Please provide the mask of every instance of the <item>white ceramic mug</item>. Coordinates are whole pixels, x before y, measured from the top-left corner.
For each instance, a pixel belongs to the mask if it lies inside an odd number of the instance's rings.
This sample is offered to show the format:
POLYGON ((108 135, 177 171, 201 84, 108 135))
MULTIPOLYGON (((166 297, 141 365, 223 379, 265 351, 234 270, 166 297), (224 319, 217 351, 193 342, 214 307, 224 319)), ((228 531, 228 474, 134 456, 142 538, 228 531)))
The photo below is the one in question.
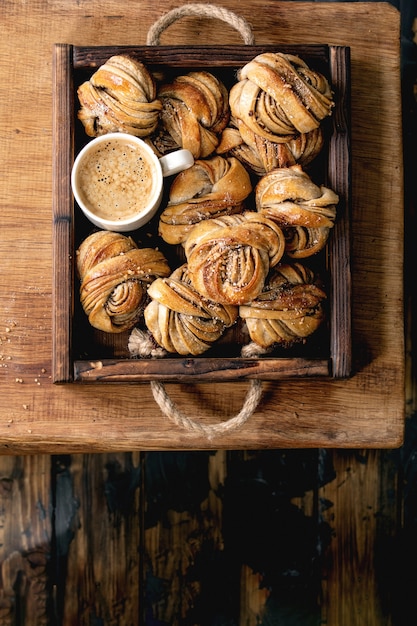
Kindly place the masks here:
POLYGON ((163 193, 163 178, 177 173, 192 166, 194 161, 191 151, 180 149, 158 158, 150 147, 141 139, 129 134, 116 132, 105 134, 91 140, 76 157, 71 174, 71 185, 76 202, 88 219, 99 228, 121 232, 134 230, 146 224, 155 214, 160 204, 163 193))

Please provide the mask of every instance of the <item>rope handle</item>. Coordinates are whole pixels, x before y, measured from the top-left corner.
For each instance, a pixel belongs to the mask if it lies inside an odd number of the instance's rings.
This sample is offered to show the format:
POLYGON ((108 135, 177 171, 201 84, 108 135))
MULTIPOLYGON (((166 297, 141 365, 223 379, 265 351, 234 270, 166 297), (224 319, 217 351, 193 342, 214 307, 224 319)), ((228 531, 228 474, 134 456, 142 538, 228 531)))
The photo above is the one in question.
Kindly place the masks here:
POLYGON ((163 384, 158 381, 151 381, 151 390, 155 401, 159 406, 164 415, 177 426, 181 427, 192 433, 206 436, 208 439, 212 439, 215 435, 221 435, 241 428, 252 415, 255 411, 261 399, 262 391, 262 386, 260 380, 251 380, 242 408, 238 414, 218 424, 213 425, 209 424, 205 425, 184 415, 181 411, 169 396, 163 384))
MULTIPOLYGON (((260 380, 250 380, 249 388, 245 397, 242 408, 238 414, 221 423, 214 425, 205 425, 184 415, 169 396, 163 384, 159 381, 150 381, 151 389, 155 401, 159 406, 164 415, 175 424, 192 433, 203 435, 210 439, 217 435, 224 434, 242 427, 255 411, 261 399, 262 387, 260 380)), ((243 18, 231 11, 219 6, 210 4, 187 4, 171 10, 156 21, 149 29, 146 42, 150 46, 159 45, 160 37, 164 30, 182 17, 193 16, 218 19, 225 22, 239 32, 245 44, 254 45, 254 36, 250 24, 243 18)))
POLYGON ((243 18, 231 11, 220 6, 209 4, 200 4, 187 4, 171 10, 160 18, 150 27, 147 37, 147 46, 159 45, 160 37, 163 31, 176 21, 184 17, 193 16, 218 19, 227 23, 239 32, 245 44, 250 45, 254 45, 254 37, 251 25, 243 18))

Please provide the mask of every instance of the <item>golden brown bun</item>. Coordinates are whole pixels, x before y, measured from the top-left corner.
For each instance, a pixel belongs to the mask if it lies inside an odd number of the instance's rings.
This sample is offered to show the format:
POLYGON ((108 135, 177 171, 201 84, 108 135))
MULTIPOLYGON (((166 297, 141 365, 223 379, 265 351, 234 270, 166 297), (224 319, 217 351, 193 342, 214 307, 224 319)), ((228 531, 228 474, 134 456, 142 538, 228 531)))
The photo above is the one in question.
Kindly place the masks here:
POLYGON ((334 104, 332 91, 326 78, 318 72, 311 70, 303 60, 293 55, 272 52, 258 55, 238 72, 238 81, 231 89, 229 99, 232 117, 240 120, 256 134, 273 142, 286 142, 301 133, 307 133, 318 127, 323 119, 331 114, 334 104))
POLYGON ((213 303, 203 297, 194 290, 189 281, 187 265, 185 264, 175 270, 169 278, 158 278, 150 286, 148 292, 152 299, 145 309, 144 316, 147 327, 156 342, 168 352, 184 355, 199 355, 208 350, 236 320, 237 316, 237 307, 213 303))
POLYGON ((201 294, 211 300, 224 304, 238 305, 256 298, 262 290, 269 270, 280 261, 285 249, 285 240, 282 230, 273 222, 255 212, 246 212, 242 214, 226 216, 201 222, 193 228, 184 244, 190 278, 195 289, 201 294))
POLYGON ((158 93, 163 105, 161 116, 162 123, 166 133, 170 136, 176 146, 190 150, 195 159, 204 158, 213 153, 219 142, 219 136, 227 124, 229 119, 228 93, 223 83, 210 73, 205 71, 197 71, 175 78, 172 83, 162 85, 158 93))
POLYGON ((130 329, 138 320, 143 311, 147 295, 147 287, 156 277, 169 275, 170 269, 166 260, 160 252, 151 248, 139 249, 130 237, 109 231, 97 231, 85 239, 78 248, 76 255, 76 268, 81 282, 80 291, 80 300, 91 325, 100 330, 110 333, 118 333, 130 329))
POLYGON ((124 132, 141 137, 145 137, 151 134, 157 127, 162 104, 156 97, 156 85, 153 77, 142 63, 126 56, 120 55, 114 55, 92 75, 89 81, 84 82, 78 89, 78 95, 81 107, 77 115, 85 128, 87 135, 93 137, 112 132, 124 132))
POLYGON ((239 307, 239 314, 241 318, 245 319, 251 340, 263 348, 268 348, 278 343, 286 347, 304 340, 318 329, 325 317, 323 306, 326 294, 317 282, 313 272, 299 263, 292 264, 279 264, 273 271, 263 291, 258 298, 246 305, 239 307))
POLYGON ((194 225, 203 220, 242 212, 244 208, 244 201, 252 190, 252 186, 249 175, 242 164, 236 158, 225 158, 221 156, 215 156, 206 160, 197 160, 192 167, 180 173, 174 180, 170 189, 169 204, 160 216, 159 233, 166 242, 172 244, 179 244, 184 242, 194 225))
POLYGON ((330 230, 333 226, 336 215, 336 208, 339 201, 337 194, 327 187, 316 185, 298 164, 287 168, 281 168, 273 170, 261 178, 257 184, 255 191, 256 209, 263 215, 277 223, 285 232, 287 242, 286 253, 293 258, 300 258, 310 256, 323 248, 327 241, 330 230))
POLYGON ((244 166, 257 175, 261 176, 270 171, 279 167, 288 167, 298 163, 304 167, 311 163, 320 153, 324 144, 323 128, 319 127, 307 133, 300 134, 284 143, 273 142, 255 133, 239 120, 233 120, 223 132, 220 143, 216 150, 217 154, 226 154, 236 157, 244 166))

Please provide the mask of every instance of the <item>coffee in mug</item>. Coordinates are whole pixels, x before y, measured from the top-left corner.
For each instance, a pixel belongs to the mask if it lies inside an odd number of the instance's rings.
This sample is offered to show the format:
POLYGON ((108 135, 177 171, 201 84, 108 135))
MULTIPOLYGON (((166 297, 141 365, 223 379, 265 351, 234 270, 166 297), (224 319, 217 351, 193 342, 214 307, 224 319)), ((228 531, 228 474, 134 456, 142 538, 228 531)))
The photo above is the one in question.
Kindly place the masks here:
POLYGON ((81 150, 74 163, 71 179, 72 189, 77 203, 91 222, 100 228, 117 231, 129 231, 140 227, 151 219, 160 205, 163 191, 163 178, 176 173, 191 166, 194 162, 192 155, 188 150, 179 150, 158 158, 149 145, 139 138, 125 133, 115 133, 103 135, 92 140, 81 150))

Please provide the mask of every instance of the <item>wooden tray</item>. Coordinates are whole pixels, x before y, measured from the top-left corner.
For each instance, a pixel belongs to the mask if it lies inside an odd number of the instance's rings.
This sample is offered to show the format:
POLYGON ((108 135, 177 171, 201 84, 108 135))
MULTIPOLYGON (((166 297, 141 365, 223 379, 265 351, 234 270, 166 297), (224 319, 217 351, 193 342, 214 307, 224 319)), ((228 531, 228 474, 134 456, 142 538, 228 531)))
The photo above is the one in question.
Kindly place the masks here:
MULTIPOLYGON (((298 46, 201 46, 78 47, 67 44, 55 44, 53 54, 53 361, 52 377, 54 382, 146 382, 151 380, 172 381, 230 381, 251 378, 270 380, 301 377, 348 377, 351 372, 351 295, 350 248, 350 48, 342 46, 312 45, 298 46), (206 69, 213 72, 229 87, 236 81, 236 70, 258 54, 270 50, 296 54, 327 76, 335 93, 335 108, 331 117, 325 122, 326 148, 308 171, 315 183, 325 184, 335 190, 340 198, 336 222, 325 250, 306 264, 317 268, 325 279, 328 296, 327 323, 304 344, 291 349, 278 349, 268 356, 256 358, 239 357, 244 335, 239 324, 224 336, 220 342, 200 357, 173 356, 161 359, 131 359, 127 347, 129 333, 111 335, 92 329, 81 307, 78 299, 79 284, 74 269, 75 251, 80 243, 94 228, 84 217, 74 202, 70 186, 70 174, 74 156, 89 139, 77 118, 78 104, 76 88, 113 54, 127 54, 142 60, 156 76, 166 77, 196 69, 206 69)), ((157 230, 150 225, 146 232, 138 231, 132 234, 138 244, 142 239, 149 246, 149 236, 157 238, 157 230)), ((165 244, 158 238, 158 245, 162 250, 165 244)))

